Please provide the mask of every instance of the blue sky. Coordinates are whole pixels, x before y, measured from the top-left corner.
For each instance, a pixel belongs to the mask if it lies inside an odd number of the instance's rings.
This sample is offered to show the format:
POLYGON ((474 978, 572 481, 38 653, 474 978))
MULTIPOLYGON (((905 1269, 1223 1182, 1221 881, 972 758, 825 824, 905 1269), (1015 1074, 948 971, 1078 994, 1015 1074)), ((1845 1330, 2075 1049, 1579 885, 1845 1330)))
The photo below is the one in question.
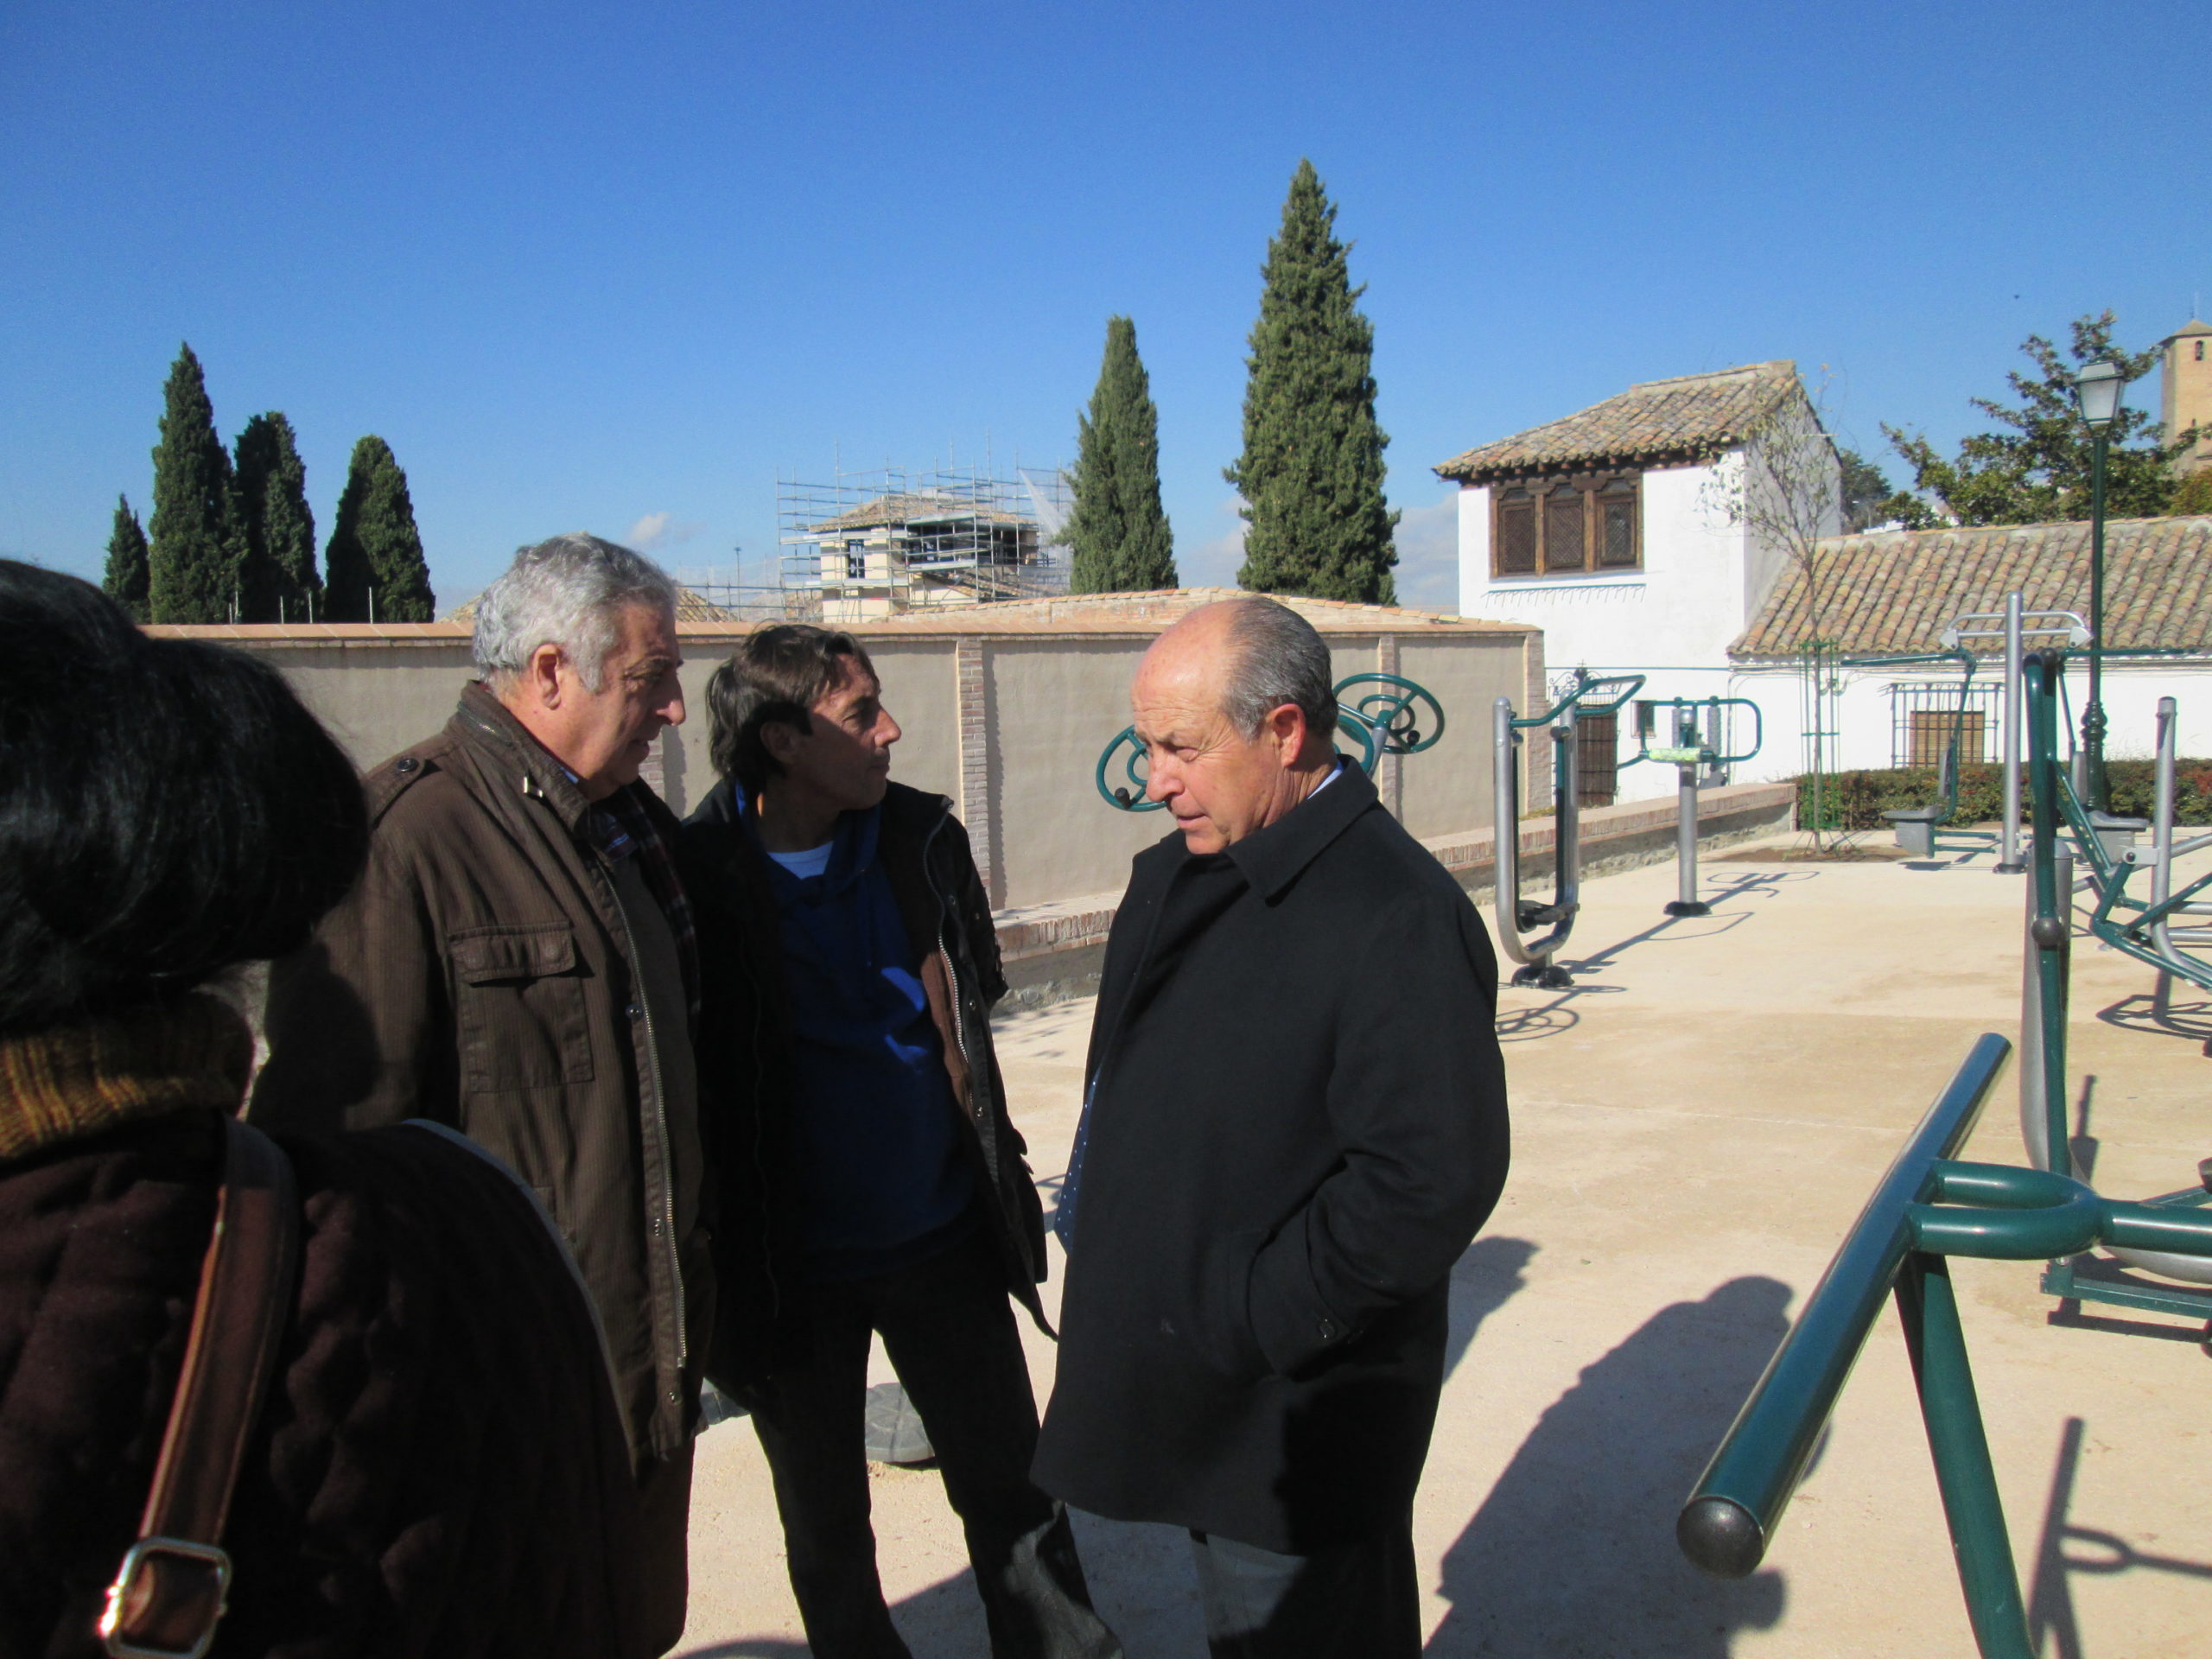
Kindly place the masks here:
POLYGON ((834 464, 1068 459, 1111 312, 1133 315, 1160 410, 1163 482, 1185 581, 1233 580, 1235 504, 1219 471, 1238 449, 1244 350, 1268 238, 1301 154, 1322 171, 1367 294, 1408 599, 1450 603, 1446 493, 1427 468, 1463 448, 1570 411, 1642 379, 1784 357, 1826 384, 1832 426, 1871 454, 1885 419, 1949 442, 1979 424, 1966 399, 1999 390, 2022 338, 2109 305, 2135 346, 2170 332, 2212 288, 2212 216, 2204 200, 2212 20, 2199 4, 1518 5, 687 6, 269 4, 0 8, 0 550, 96 576, 117 492, 147 511, 162 381, 182 339, 201 356, 225 438, 259 410, 283 409, 298 429, 324 533, 357 436, 382 435, 407 469, 442 607, 480 588, 517 544, 569 528, 639 537, 672 565, 771 553, 778 469, 822 476, 834 464))

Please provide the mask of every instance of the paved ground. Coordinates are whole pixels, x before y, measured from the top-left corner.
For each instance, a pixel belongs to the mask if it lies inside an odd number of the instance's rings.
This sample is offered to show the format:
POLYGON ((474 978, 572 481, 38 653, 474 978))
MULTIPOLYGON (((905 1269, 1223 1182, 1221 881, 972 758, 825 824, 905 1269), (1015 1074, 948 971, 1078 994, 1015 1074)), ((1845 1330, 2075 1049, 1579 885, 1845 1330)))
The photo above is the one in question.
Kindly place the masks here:
MULTIPOLYGON (((1433 1654, 1597 1658, 1973 1654, 1895 1319, 1878 1325, 1764 1570, 1739 1584, 1704 1579, 1675 1554, 1674 1511, 1872 1185, 1978 1033, 2017 1032, 2021 883, 1968 864, 1803 865, 1745 861, 1708 864, 1714 917, 1665 923, 1675 871, 1663 864, 1592 882, 1570 956, 1580 958, 1573 993, 1508 992, 1502 1012, 1516 1113, 1516 1166, 1504 1203, 1455 1273, 1452 1367, 1416 1516, 1433 1654)), ((2212 1486, 2204 1483, 2206 1358, 2192 1325, 2102 1319, 2055 1325, 2031 1264, 1961 1262, 1955 1269, 2002 1491, 2043 1652, 2063 1659, 2201 1656, 2212 1646, 2212 1486)), ((2076 944, 2073 1071, 2099 1186, 2114 1197, 2185 1186, 2212 1142, 2205 1109, 2212 1005, 2184 990, 2178 1032, 2149 1021, 2149 971, 2083 941, 2076 944)), ((693 1618, 682 1652, 700 1659, 804 1653, 759 1446, 741 1421, 703 1438, 692 1536, 693 1618)), ((933 1473, 879 1471, 875 1484, 881 1566, 898 1621, 919 1659, 987 1652, 957 1529, 933 1473)), ((1190 1572, 1179 1534, 1085 1521, 1078 1531, 1098 1601, 1135 1659, 1195 1659, 1203 1653, 1190 1572)), ((1000 1039, 1014 1107, 1050 1198, 1073 1129, 1088 1002, 1014 1016, 1000 1039)), ((1967 1156, 2019 1161, 2015 1081, 2008 1071, 1967 1156)), ((1040 1397, 1051 1387, 1052 1351, 1041 1339, 1030 1351, 1040 1397)))

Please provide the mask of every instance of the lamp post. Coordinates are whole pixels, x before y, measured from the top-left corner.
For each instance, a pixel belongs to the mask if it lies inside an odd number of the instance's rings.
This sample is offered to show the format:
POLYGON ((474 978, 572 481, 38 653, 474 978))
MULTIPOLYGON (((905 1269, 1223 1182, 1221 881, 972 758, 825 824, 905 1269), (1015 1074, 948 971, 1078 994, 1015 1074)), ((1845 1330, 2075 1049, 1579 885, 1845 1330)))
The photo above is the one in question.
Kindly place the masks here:
POLYGON ((2101 657, 2106 639, 2103 624, 2105 476, 2109 429, 2115 417, 2124 382, 2120 367, 2107 359, 2100 358, 2083 365, 2075 380, 2079 410, 2093 437, 2092 524, 2089 674, 2088 698, 2082 721, 2082 739, 2088 765, 2090 805, 2105 812, 2110 809, 2109 788, 2105 769, 2104 739, 2107 723, 2101 700, 2101 657))

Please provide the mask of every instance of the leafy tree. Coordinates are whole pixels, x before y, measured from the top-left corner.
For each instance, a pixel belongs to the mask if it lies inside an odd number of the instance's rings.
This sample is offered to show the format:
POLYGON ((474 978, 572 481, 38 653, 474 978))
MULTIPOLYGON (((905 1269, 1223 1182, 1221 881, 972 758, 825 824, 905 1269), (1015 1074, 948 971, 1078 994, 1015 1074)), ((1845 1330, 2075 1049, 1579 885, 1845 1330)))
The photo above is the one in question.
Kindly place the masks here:
POLYGON ((1240 512, 1249 524, 1239 584, 1249 589, 1363 602, 1395 603, 1394 530, 1398 516, 1384 502, 1382 451, 1389 440, 1376 421, 1372 324, 1356 305, 1365 288, 1350 284, 1346 245, 1332 235, 1336 212, 1309 160, 1301 160, 1285 201, 1280 233, 1270 241, 1259 318, 1249 337, 1243 454, 1224 474, 1243 497, 1240 512))
POLYGON ((1161 505, 1158 466, 1157 416, 1131 318, 1109 317, 1101 371, 1086 416, 1078 414, 1078 451, 1073 505, 1065 536, 1073 550, 1071 588, 1077 593, 1147 590, 1177 586, 1171 529, 1161 505))
POLYGON ((240 620, 258 623, 307 620, 320 609, 321 582, 316 565, 315 522, 306 498, 304 466, 297 452, 295 432, 283 413, 272 411, 253 416, 237 437, 234 500, 242 550, 239 569, 240 620))
POLYGON ((160 623, 216 623, 229 620, 234 595, 238 550, 232 518, 230 459, 216 432, 200 364, 188 344, 182 346, 167 381, 159 442, 153 452, 155 479, 149 567, 149 616, 160 623))
POLYGON ((1893 518, 1892 501, 1896 493, 1880 468, 1851 449, 1838 448, 1837 454, 1840 467, 1840 507, 1843 529, 1847 533, 1859 533, 1893 518))
MULTIPOLYGON (((2073 381, 2079 365, 2107 356, 2130 383, 2150 372, 2158 360, 2156 351, 2129 353, 2113 345, 2113 314, 2108 310, 2075 321, 2069 352, 2063 353, 2046 338, 2031 334, 2022 347, 2038 372, 2034 377, 2014 371, 2006 378, 2018 400, 2013 405, 1977 397, 1973 404, 1999 423, 1999 429, 1966 437, 1955 459, 1945 460, 1923 435, 1885 425, 1883 431, 1915 474, 1914 491, 1895 498, 1891 511, 1910 527, 2030 524, 2090 518, 2094 441, 2076 407, 2073 381)), ((2107 512, 2114 518, 2164 514, 2177 483, 2169 465, 2194 438, 2194 428, 2168 446, 2158 442, 2155 417, 2123 404, 2107 432, 2107 512)))
POLYGON ((2212 515, 2212 465, 2197 468, 2186 475, 2177 483, 2169 505, 2169 512, 2174 515, 2212 515))
POLYGON ((130 614, 133 620, 143 624, 151 620, 149 596, 149 550, 147 539, 137 517, 124 497, 119 496, 109 542, 102 589, 130 614))
POLYGON ((325 555, 327 616, 330 620, 426 621, 433 620, 435 601, 405 478, 388 444, 371 435, 357 441, 325 555))

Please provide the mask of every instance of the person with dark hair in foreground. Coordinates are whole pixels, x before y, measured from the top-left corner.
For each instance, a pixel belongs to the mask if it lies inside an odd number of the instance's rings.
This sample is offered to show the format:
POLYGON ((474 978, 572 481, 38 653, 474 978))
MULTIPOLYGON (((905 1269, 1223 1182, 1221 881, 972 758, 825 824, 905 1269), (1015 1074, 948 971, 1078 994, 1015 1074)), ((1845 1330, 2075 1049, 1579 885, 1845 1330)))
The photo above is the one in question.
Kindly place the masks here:
MULTIPOLYGON (((214 1223, 254 1043, 232 1002, 207 989, 235 965, 294 949, 359 877, 368 842, 364 802, 353 766, 272 670, 237 652, 192 641, 148 639, 98 590, 73 577, 0 560, 0 1653, 73 1659, 100 1654, 104 1597, 139 1531, 173 1409, 214 1223)), ((561 1243, 524 1187, 484 1154, 423 1127, 278 1139, 298 1192, 296 1288, 270 1305, 277 1336, 270 1383, 245 1440, 219 1544, 232 1568, 219 1654, 594 1659, 648 1652, 637 1578, 635 1497, 601 1338, 561 1243)), ((205 1488, 207 1470, 184 1469, 185 1490, 205 1488)))
POLYGON ((792 1582, 811 1650, 821 1659, 899 1659, 908 1651, 890 1621, 876 1567, 862 1431, 870 1334, 880 1333, 944 1471, 947 1497, 960 1515, 997 1659, 1109 1659, 1120 1646, 1091 1607, 1065 1512, 1029 1480, 1037 1415, 1009 1292, 1041 1322, 1041 1211, 993 1054, 988 1014, 1005 989, 990 911, 964 830, 945 800, 889 781, 890 748, 900 736, 868 655, 849 634, 781 624, 756 630, 710 680, 711 752, 721 781, 682 833, 685 882, 698 905, 705 987, 701 1079, 731 1150, 721 1174, 729 1210, 758 1219, 721 1240, 721 1309, 710 1375, 749 1408, 773 1476, 792 1582))
POLYGON ((1451 1269, 1501 1195, 1510 1150, 1503 1070, 1494 1033, 1495 961, 1478 913, 1450 874, 1383 809, 1370 779, 1332 753, 1337 714, 1326 643, 1290 607, 1256 597, 1201 607, 1164 632, 1145 655, 1132 690, 1135 730, 1148 755, 1147 798, 1168 808, 1174 830, 1138 857, 1109 936, 1086 1069, 1088 1096, 1055 1222, 1069 1252, 1059 1362, 1035 1467, 1039 1484, 1074 1506, 1121 1520, 1172 1522, 1192 1531, 1211 1649, 1224 1659, 1412 1659, 1423 1645, 1411 1512, 1440 1391, 1451 1269))
POLYGON ((648 1602, 659 1648, 673 1646, 686 1623, 689 1499, 702 1370, 715 1309, 707 1189, 692 1043, 698 981, 690 906, 675 870, 675 817, 639 774, 658 739, 684 717, 671 580, 642 555, 591 536, 566 535, 524 549, 478 602, 473 650, 481 673, 442 732, 378 766, 367 777, 372 845, 365 877, 303 947, 272 967, 267 1025, 272 1053, 255 1090, 256 1121, 312 1128, 366 1128, 421 1116, 453 1128, 503 1159, 535 1190, 575 1251, 607 1337, 640 1491, 648 1602))

